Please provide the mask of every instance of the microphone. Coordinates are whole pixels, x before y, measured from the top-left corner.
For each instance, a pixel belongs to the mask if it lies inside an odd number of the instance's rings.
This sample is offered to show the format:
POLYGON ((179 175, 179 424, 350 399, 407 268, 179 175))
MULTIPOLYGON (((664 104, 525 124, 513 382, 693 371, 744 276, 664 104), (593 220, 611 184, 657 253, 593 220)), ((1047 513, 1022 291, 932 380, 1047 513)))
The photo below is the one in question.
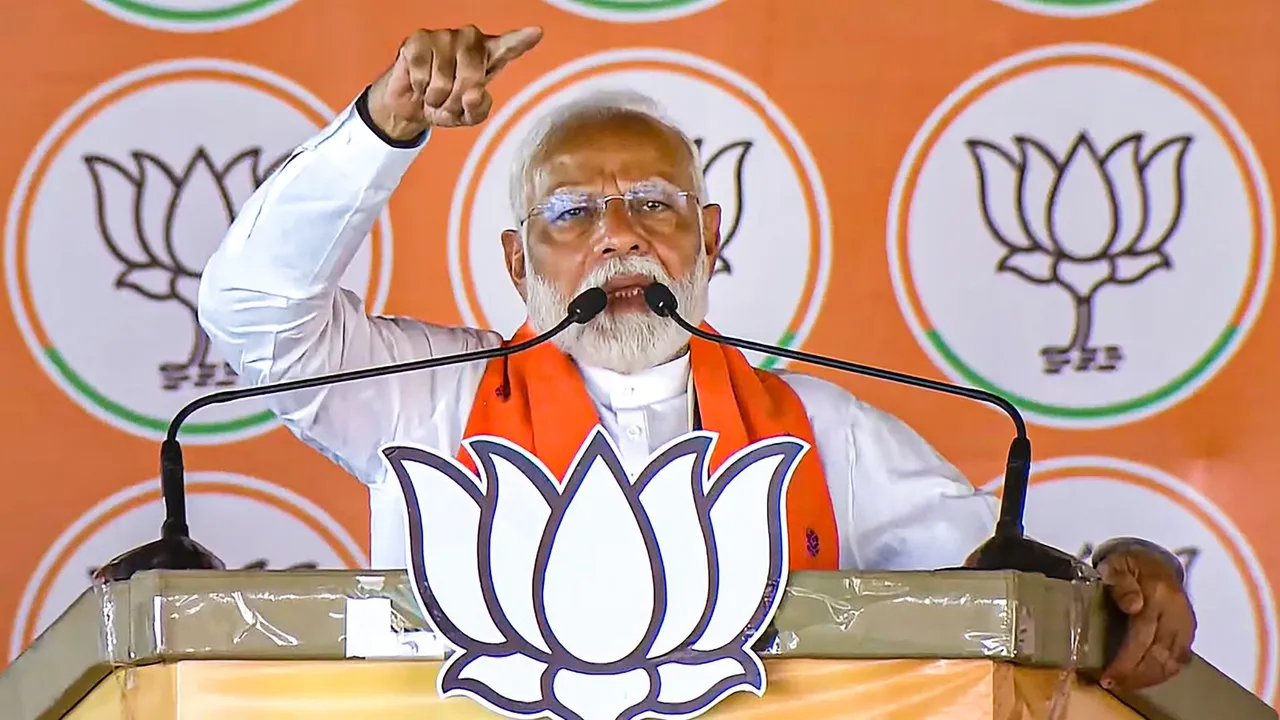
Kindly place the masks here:
POLYGON ((603 289, 596 287, 582 292, 569 303, 565 318, 552 328, 533 338, 515 344, 333 373, 288 381, 214 392, 195 399, 179 410, 170 423, 160 451, 162 495, 166 513, 159 539, 124 553, 95 572, 94 579, 103 582, 125 580, 140 571, 157 569, 176 570, 225 570, 223 562, 190 537, 186 514, 184 468, 182 449, 178 439, 180 427, 193 413, 205 407, 246 399, 367 379, 468 363, 513 355, 545 343, 575 324, 585 324, 600 314, 607 306, 608 296, 603 289))
POLYGON ((1079 562, 1074 556, 1025 537, 1023 523, 1031 460, 1031 447, 1024 420, 1016 406, 1000 395, 986 391, 757 342, 708 332, 693 325, 679 315, 677 299, 666 285, 656 282, 644 288, 644 298, 649 308, 658 316, 670 318, 691 335, 712 342, 751 351, 774 355, 848 373, 870 377, 979 401, 999 408, 1011 419, 1015 428, 1015 437, 1009 446, 1003 483, 1004 491, 997 524, 992 537, 977 550, 972 558, 973 569, 990 570, 1011 570, 1040 573, 1053 579, 1076 580, 1079 562))

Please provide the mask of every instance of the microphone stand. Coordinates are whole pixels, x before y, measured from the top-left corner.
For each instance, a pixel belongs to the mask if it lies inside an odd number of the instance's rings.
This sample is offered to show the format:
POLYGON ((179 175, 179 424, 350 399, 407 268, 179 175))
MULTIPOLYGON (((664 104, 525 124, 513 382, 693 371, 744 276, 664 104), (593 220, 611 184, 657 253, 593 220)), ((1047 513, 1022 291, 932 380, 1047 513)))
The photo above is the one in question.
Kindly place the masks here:
POLYGON ((128 551, 101 567, 94 575, 95 581, 105 582, 125 580, 140 571, 157 569, 174 570, 224 570, 226 565, 210 551, 190 537, 186 514, 184 464, 182 449, 178 437, 182 423, 199 409, 213 405, 269 395, 485 360, 512 355, 545 343, 575 324, 585 324, 601 313, 607 306, 607 293, 599 287, 586 290, 569 303, 566 317, 552 328, 533 338, 515 344, 450 355, 425 358, 388 365, 356 369, 278 383, 229 389, 208 394, 195 399, 179 410, 170 423, 160 451, 162 495, 166 512, 159 539, 128 551))
POLYGON ((991 570, 1009 570, 1038 573, 1054 579, 1073 580, 1079 577, 1080 561, 1072 555, 1025 537, 1023 521, 1031 462, 1031 447, 1024 420, 1016 406, 1000 395, 979 389, 942 382, 907 374, 743 339, 707 332, 693 325, 679 315, 677 299, 667 286, 656 282, 645 287, 644 296, 647 305, 657 315, 670 318, 692 336, 745 350, 774 355, 831 369, 875 378, 984 402, 1000 409, 1012 420, 1016 433, 1008 452, 1003 483, 1004 490, 997 524, 992 537, 976 550, 969 562, 968 569, 991 570))

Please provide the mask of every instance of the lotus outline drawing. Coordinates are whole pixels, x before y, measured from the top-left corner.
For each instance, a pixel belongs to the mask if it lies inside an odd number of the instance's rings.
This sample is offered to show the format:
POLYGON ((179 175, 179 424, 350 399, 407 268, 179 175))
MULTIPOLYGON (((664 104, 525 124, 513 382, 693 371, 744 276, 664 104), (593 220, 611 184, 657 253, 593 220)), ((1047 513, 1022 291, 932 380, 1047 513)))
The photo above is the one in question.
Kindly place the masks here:
MULTIPOLYGON (((713 277, 720 274, 731 275, 734 267, 724 252, 737 240, 743 217, 745 204, 745 184, 746 162, 755 143, 751 140, 736 140, 716 149, 708 154, 705 139, 700 137, 692 140, 703 158, 703 170, 708 189, 722 209, 721 230, 722 242, 712 272, 713 277)), ((704 203, 711 200, 703 197, 704 203)))
POLYGON ((1107 285, 1134 285, 1156 272, 1173 268, 1165 246, 1175 234, 1185 207, 1185 159, 1193 138, 1186 135, 1170 137, 1144 150, 1145 134, 1131 133, 1101 152, 1087 132, 1079 132, 1061 159, 1042 141, 1026 136, 1013 137, 1013 152, 981 138, 966 141, 976 166, 981 215, 992 238, 1006 249, 996 268, 1038 285, 1057 285, 1068 293, 1074 305, 1074 328, 1065 343, 1040 349, 1045 374, 1058 374, 1069 366, 1075 371, 1115 371, 1124 360, 1124 349, 1116 344, 1098 347, 1091 342, 1096 294, 1107 285))
POLYGON ((677 439, 655 452, 634 477, 625 471, 610 437, 598 426, 587 436, 562 483, 530 452, 500 437, 474 437, 462 443, 479 470, 478 476, 448 454, 415 445, 389 444, 381 450, 405 497, 411 583, 433 629, 457 649, 441 667, 436 686, 441 697, 465 696, 507 717, 594 720, 694 717, 738 691, 763 696, 766 683, 763 665, 751 647, 773 616, 788 577, 785 493, 807 443, 788 436, 759 441, 734 454, 712 475, 708 468, 717 434, 700 430, 677 439))
POLYGON ((158 366, 161 388, 176 391, 189 382, 196 388, 214 385, 234 385, 237 380, 231 367, 212 356, 209 340, 198 322, 196 304, 200 277, 206 262, 237 213, 255 190, 288 158, 287 154, 269 162, 259 147, 238 152, 225 163, 218 164, 205 147, 198 147, 182 166, 171 166, 150 152, 133 151, 128 164, 101 154, 83 157, 93 183, 97 223, 102 240, 121 268, 114 281, 116 289, 131 291, 147 299, 182 306, 190 320, 191 343, 185 357, 168 359, 158 366))

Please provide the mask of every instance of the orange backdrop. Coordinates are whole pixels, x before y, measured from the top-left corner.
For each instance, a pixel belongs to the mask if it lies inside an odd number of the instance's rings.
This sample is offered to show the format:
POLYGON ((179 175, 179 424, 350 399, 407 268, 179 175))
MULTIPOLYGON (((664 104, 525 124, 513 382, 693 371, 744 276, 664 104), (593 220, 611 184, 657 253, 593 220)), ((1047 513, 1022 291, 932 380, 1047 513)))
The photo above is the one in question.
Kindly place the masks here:
MULTIPOLYGON (((85 587, 92 567, 158 533, 157 438, 167 417, 188 400, 234 379, 205 353, 190 311, 201 268, 237 207, 288 150, 320 128, 388 64, 411 29, 476 24, 490 33, 538 23, 546 40, 495 82, 496 115, 480 128, 437 133, 405 180, 378 229, 343 281, 376 311, 509 328, 519 311, 496 263, 496 233, 508 225, 504 179, 519 132, 548 105, 591 86, 629 86, 656 96, 703 146, 710 193, 732 220, 723 265, 713 281, 713 322, 731 333, 998 389, 1016 398, 1030 418, 1037 462, 1027 521, 1031 534, 1075 552, 1111 535, 1141 535, 1178 550, 1202 617, 1196 650, 1270 702, 1277 694, 1277 627, 1269 575, 1280 574, 1273 481, 1280 384, 1269 379, 1280 342, 1280 316, 1268 292, 1275 237, 1269 175, 1280 152, 1280 7, 1268 0, 894 0, 890 2, 755 0, 251 0, 50 0, 9 6, 0 27, 0 73, 9 97, 0 142, 0 194, 9 198, 2 255, 9 313, 0 313, 6 500, 0 507, 0 631, 11 659, 85 587)), ((232 564, 358 566, 367 562, 367 496, 354 481, 247 404, 202 412, 186 435, 193 534, 232 564)), ((914 426, 979 486, 998 479, 1010 430, 1005 419, 981 405, 838 375, 833 379, 914 426)))

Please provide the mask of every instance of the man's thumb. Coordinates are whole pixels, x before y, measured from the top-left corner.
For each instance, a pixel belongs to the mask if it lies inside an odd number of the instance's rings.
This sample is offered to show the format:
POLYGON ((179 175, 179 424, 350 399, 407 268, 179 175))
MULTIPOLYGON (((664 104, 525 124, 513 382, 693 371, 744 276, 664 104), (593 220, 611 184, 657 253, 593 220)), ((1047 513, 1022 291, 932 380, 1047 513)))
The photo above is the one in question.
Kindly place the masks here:
POLYGON ((486 71, 490 75, 501 69, 508 63, 535 47, 544 36, 541 27, 531 26, 508 32, 501 35, 489 38, 486 42, 487 58, 486 71))
POLYGON ((1145 603, 1141 586, 1133 569, 1119 559, 1113 562, 1111 558, 1107 558, 1098 569, 1114 601, 1124 613, 1131 615, 1136 614, 1141 611, 1145 603))

